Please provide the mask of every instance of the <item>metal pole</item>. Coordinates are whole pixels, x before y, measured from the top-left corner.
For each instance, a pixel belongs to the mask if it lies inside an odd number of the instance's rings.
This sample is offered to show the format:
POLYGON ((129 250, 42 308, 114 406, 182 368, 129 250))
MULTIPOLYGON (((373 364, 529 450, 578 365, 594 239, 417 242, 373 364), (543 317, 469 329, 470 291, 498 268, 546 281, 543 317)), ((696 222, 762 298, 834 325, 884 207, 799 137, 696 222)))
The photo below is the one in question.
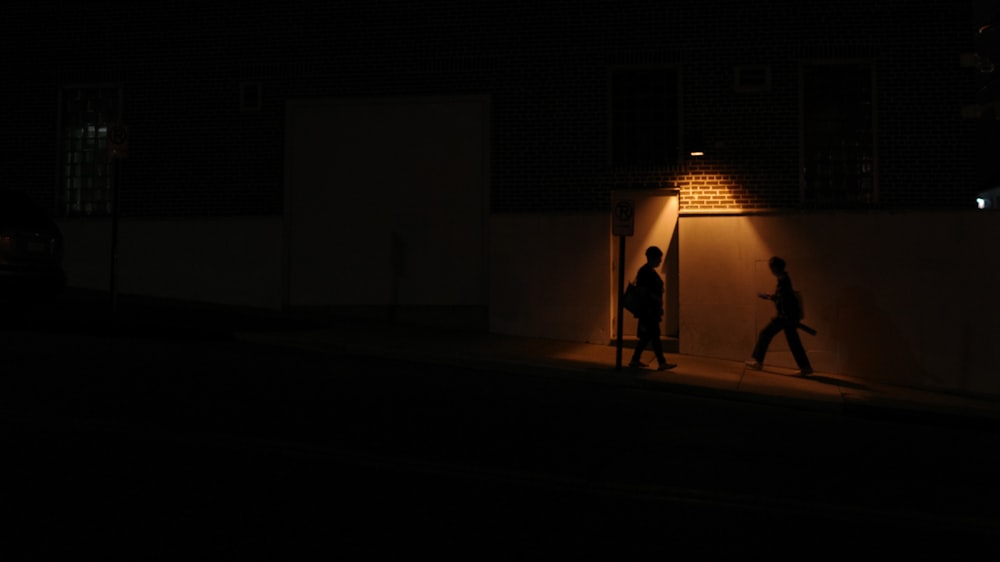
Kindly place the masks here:
POLYGON ((616 331, 617 335, 616 352, 616 371, 622 370, 622 360, 623 340, 622 336, 623 326, 623 313, 624 309, 622 299, 625 275, 625 254, 626 236, 620 236, 619 249, 618 286, 617 313, 617 326, 616 331))
POLYGON ((119 159, 113 156, 112 165, 112 213, 111 236, 110 292, 110 302, 112 316, 117 312, 117 278, 119 205, 118 164, 119 159))

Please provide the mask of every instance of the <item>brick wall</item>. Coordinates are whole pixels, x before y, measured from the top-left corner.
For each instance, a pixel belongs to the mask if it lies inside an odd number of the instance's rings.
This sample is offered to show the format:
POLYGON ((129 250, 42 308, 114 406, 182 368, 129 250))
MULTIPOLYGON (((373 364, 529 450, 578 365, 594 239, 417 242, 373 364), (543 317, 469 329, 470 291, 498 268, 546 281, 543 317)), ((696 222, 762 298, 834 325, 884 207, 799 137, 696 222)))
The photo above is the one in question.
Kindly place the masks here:
POLYGON ((974 99, 975 75, 958 63, 960 53, 972 51, 971 6, 944 0, 925 2, 856 0, 752 3, 717 0, 692 2, 612 1, 386 1, 292 2, 243 9, 211 3, 40 2, 7 8, 0 26, 0 56, 9 78, 1 94, 8 127, 0 142, 6 183, 23 187, 52 202, 56 173, 56 96, 58 85, 120 81, 125 91, 125 118, 131 133, 129 157, 121 164, 122 214, 132 216, 261 215, 281 214, 284 155, 284 101, 291 98, 488 94, 492 100, 491 211, 556 213, 606 210, 614 188, 679 187, 682 209, 740 210, 800 208, 798 62, 805 58, 862 57, 873 60, 877 75, 877 119, 880 202, 886 207, 968 207, 976 190, 972 123, 960 120, 960 108, 974 99), (682 79, 682 128, 702 133, 711 150, 705 158, 662 169, 611 168, 608 158, 608 67, 618 64, 662 64, 676 66, 682 79), (734 65, 767 65, 772 87, 764 92, 736 92, 733 80, 734 65), (262 83, 261 110, 239 111, 239 84, 247 80, 262 83))

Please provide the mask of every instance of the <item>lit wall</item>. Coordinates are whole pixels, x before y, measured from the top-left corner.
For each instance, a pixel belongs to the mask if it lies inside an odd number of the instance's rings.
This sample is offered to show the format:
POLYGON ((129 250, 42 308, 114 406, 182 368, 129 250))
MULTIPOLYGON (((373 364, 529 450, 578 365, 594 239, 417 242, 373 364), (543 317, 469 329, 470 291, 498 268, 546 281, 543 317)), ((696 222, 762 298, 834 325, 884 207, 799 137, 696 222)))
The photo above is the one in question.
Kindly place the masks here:
MULTIPOLYGON (((802 335, 815 369, 889 383, 1000 394, 996 365, 1000 364, 1000 301, 994 297, 1000 282, 1000 259, 991 242, 1000 238, 1000 225, 992 212, 965 212, 859 213, 803 213, 784 215, 682 215, 678 221, 680 353, 741 361, 749 355, 757 332, 774 312, 771 304, 754 296, 775 286, 765 262, 772 255, 784 256, 796 288, 804 294, 807 323, 820 331, 816 336, 802 335)), ((562 215, 495 215, 490 218, 489 327, 491 333, 605 344, 613 337, 612 271, 615 258, 607 213, 562 215)), ((123 221, 120 229, 119 288, 122 293, 272 309, 281 307, 281 221, 280 217, 123 221)), ((71 286, 101 290, 109 288, 110 224, 102 221, 61 221, 67 239, 66 266, 71 286)), ((794 364, 781 335, 773 341, 766 363, 791 369, 794 364)))
MULTIPOLYGON (((1000 379, 997 375, 1000 304, 990 293, 1000 280, 1000 259, 988 243, 1000 236, 1000 226, 991 215, 973 212, 845 213, 777 215, 681 216, 679 229, 681 322, 679 344, 682 353, 740 360, 749 357, 757 332, 773 313, 773 305, 755 297, 756 292, 773 290, 774 281, 765 264, 772 254, 784 257, 796 288, 806 299, 806 323, 820 331, 817 336, 802 335, 815 369, 893 383, 984 392, 1000 392, 1000 379)), ((765 362, 792 369, 795 365, 781 335, 775 339, 765 362)))

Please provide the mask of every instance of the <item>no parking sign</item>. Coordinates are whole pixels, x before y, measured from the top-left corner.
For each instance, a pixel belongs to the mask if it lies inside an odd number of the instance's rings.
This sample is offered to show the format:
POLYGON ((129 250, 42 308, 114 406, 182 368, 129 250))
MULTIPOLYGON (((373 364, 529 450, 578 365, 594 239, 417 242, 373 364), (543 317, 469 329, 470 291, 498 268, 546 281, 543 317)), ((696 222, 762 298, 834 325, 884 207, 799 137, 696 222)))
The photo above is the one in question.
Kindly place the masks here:
POLYGON ((620 236, 632 236, 634 232, 635 205, 633 200, 616 200, 613 205, 612 212, 612 225, 613 235, 620 236))
POLYGON ((107 138, 108 146, 108 153, 111 158, 123 158, 127 156, 128 148, 128 129, 124 124, 118 123, 113 123, 108 126, 107 138))

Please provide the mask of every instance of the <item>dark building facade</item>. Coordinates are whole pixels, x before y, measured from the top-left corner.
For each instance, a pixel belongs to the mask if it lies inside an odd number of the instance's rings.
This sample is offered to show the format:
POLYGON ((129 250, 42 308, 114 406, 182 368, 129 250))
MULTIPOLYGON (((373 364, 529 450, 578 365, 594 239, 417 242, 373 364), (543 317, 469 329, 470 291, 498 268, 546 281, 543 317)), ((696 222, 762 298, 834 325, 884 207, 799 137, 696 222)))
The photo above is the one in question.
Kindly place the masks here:
MULTIPOLYGON (((183 1, 169 3, 45 2, 7 6, 0 25, 7 131, 0 140, 6 185, 23 189, 50 208, 66 232, 70 285, 102 289, 118 274, 122 291, 193 300, 268 307, 375 308, 505 333, 604 343, 618 335, 616 301, 622 262, 630 275, 644 245, 663 246, 668 309, 663 333, 677 339, 680 352, 743 360, 768 313, 752 295, 772 283, 765 266, 770 255, 783 255, 809 298, 809 321, 821 334, 807 343, 816 368, 890 381, 998 392, 993 304, 980 298, 1000 281, 989 242, 998 234, 991 214, 976 210, 976 195, 993 186, 982 163, 1000 160, 981 140, 997 137, 994 115, 980 94, 989 65, 977 54, 979 3, 884 1, 765 2, 449 1, 290 2, 249 6, 183 1), (616 199, 637 203, 636 228, 621 262, 609 212, 616 199), (108 274, 108 231, 112 215, 122 220, 121 268, 108 274), (943 324, 962 327, 947 343, 938 339, 943 324), (943 292, 955 296, 946 303, 925 297, 943 292)), ((779 345, 771 355, 780 365, 792 359, 779 345)))
POLYGON ((294 2, 249 8, 209 3, 42 2, 6 8, 2 49, 8 84, 2 95, 11 111, 6 139, 7 182, 27 188, 62 214, 74 212, 60 204, 58 130, 73 110, 65 102, 60 116, 60 96, 76 96, 81 88, 101 87, 121 105, 112 109, 130 127, 129 155, 123 169, 121 211, 126 216, 249 215, 282 213, 284 101, 295 98, 477 94, 491 96, 493 141, 491 213, 604 210, 614 189, 679 187, 682 209, 707 208, 966 207, 976 191, 974 121, 959 119, 962 107, 975 102, 976 72, 959 65, 959 54, 974 51, 971 6, 949 2, 709 2, 294 2), (677 163, 694 140, 711 148, 698 164, 699 180, 678 179, 677 163), (662 151, 656 159, 633 154, 614 144, 641 143, 662 151), (832 135, 837 146, 802 146, 809 133, 832 135), (642 129, 642 122, 657 121, 673 129, 665 139, 642 129), (666 98, 652 105, 644 96, 655 95, 657 79, 670 81, 666 98), (638 120, 631 141, 616 139, 631 118, 638 120), (852 130, 828 131, 834 122, 852 130))

